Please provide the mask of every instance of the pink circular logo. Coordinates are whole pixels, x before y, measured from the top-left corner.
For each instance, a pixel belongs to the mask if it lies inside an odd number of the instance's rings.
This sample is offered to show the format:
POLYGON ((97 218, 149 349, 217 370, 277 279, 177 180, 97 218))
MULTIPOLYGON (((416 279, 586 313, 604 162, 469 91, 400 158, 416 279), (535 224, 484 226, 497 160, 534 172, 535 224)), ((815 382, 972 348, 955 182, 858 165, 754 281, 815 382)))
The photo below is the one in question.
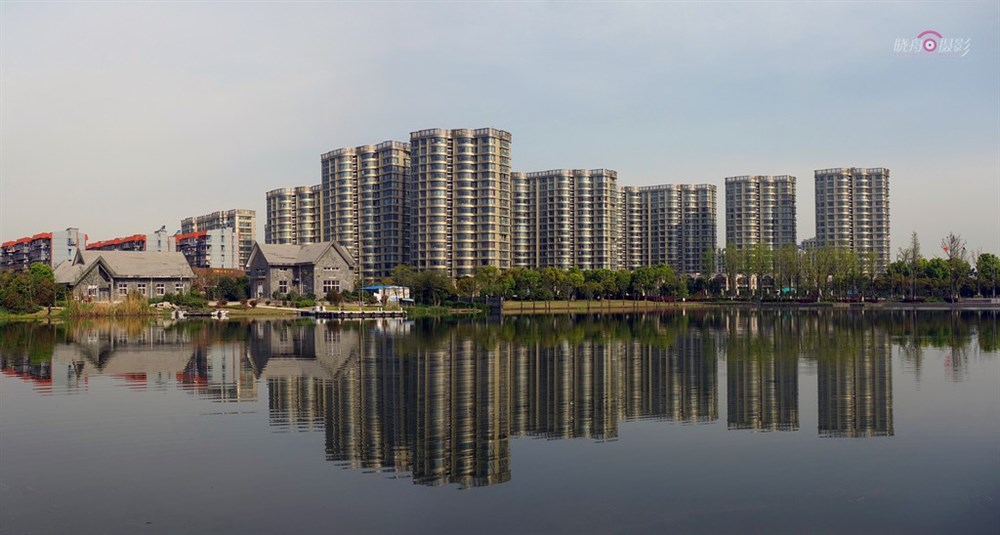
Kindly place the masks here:
POLYGON ((941 39, 942 35, 938 32, 933 30, 926 30, 917 35, 918 39, 924 39, 922 42, 922 47, 925 52, 931 53, 936 51, 938 47, 938 42, 933 38, 941 39), (930 36, 925 39, 923 38, 926 36, 930 36))

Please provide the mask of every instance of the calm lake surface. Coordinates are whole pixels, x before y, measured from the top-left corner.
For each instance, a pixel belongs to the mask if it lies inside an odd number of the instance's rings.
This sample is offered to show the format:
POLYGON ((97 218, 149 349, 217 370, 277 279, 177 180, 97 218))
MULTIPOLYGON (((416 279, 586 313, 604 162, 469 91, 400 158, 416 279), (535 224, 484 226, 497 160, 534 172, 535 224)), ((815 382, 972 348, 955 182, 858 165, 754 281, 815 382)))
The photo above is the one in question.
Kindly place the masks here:
POLYGON ((717 309, 665 315, 513 318, 501 322, 391 321, 316 324, 312 321, 93 323, 54 326, 11 324, 0 330, 0 533, 269 533, 292 532, 380 533, 726 533, 997 533, 1000 528, 1000 320, 996 312, 891 312, 717 309))

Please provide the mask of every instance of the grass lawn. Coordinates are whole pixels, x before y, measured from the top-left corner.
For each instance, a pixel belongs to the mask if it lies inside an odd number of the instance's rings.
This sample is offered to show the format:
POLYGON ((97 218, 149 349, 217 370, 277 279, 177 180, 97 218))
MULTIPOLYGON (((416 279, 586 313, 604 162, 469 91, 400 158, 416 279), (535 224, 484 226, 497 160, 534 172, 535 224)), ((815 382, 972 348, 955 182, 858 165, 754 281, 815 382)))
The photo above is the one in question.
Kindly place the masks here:
POLYGON ((40 311, 28 314, 14 314, 0 309, 0 322, 23 321, 45 321, 49 319, 57 320, 62 318, 59 313, 60 309, 53 308, 51 316, 48 313, 46 308, 42 308, 40 311))
POLYGON ((244 307, 238 304, 233 305, 228 305, 220 308, 227 310, 230 318, 242 318, 251 317, 255 318, 266 317, 293 317, 298 315, 298 311, 286 308, 273 308, 264 306, 252 307, 244 307))

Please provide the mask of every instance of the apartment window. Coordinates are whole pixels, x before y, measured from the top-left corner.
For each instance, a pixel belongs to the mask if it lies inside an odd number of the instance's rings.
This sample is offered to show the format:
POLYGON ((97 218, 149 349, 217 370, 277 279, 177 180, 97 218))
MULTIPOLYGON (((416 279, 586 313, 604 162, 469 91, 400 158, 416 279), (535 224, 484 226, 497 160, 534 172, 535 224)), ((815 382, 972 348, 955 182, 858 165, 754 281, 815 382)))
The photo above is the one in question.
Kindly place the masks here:
POLYGON ((118 294, 122 296, 126 296, 128 292, 127 283, 123 283, 119 282, 117 286, 118 290, 118 294))
POLYGON ((288 281, 284 280, 280 281, 279 282, 279 293, 283 294, 288 292, 288 281))
POLYGON ((163 283, 157 283, 155 287, 156 291, 156 295, 161 296, 165 295, 165 284, 163 283))
POLYGON ((137 290, 141 295, 146 296, 147 294, 147 287, 146 283, 138 283, 137 286, 137 290))

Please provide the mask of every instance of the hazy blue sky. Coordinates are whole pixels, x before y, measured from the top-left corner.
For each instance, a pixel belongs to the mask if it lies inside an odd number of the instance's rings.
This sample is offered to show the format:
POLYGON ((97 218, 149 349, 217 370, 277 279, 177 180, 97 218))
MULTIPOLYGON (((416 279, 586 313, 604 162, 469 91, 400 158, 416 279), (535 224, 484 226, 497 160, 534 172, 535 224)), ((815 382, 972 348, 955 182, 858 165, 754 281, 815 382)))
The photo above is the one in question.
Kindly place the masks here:
POLYGON ((745 174, 790 174, 798 177, 798 238, 814 236, 814 169, 851 166, 891 168, 892 251, 918 231, 926 254, 937 251, 940 238, 950 231, 966 237, 970 248, 1000 250, 1000 3, 496 3, 56 3, 4 3, 0 5, 0 233, 2 240, 75 225, 95 240, 166 228, 177 231, 182 217, 237 207, 257 209, 261 240, 267 189, 320 183, 320 154, 331 149, 409 137, 411 131, 433 127, 457 128, 496 127, 513 132, 513 170, 604 167, 619 170, 620 184, 709 183, 719 186, 719 244, 724 245, 724 177, 745 174), (894 53, 894 42, 928 29, 972 42, 966 57, 894 53))

